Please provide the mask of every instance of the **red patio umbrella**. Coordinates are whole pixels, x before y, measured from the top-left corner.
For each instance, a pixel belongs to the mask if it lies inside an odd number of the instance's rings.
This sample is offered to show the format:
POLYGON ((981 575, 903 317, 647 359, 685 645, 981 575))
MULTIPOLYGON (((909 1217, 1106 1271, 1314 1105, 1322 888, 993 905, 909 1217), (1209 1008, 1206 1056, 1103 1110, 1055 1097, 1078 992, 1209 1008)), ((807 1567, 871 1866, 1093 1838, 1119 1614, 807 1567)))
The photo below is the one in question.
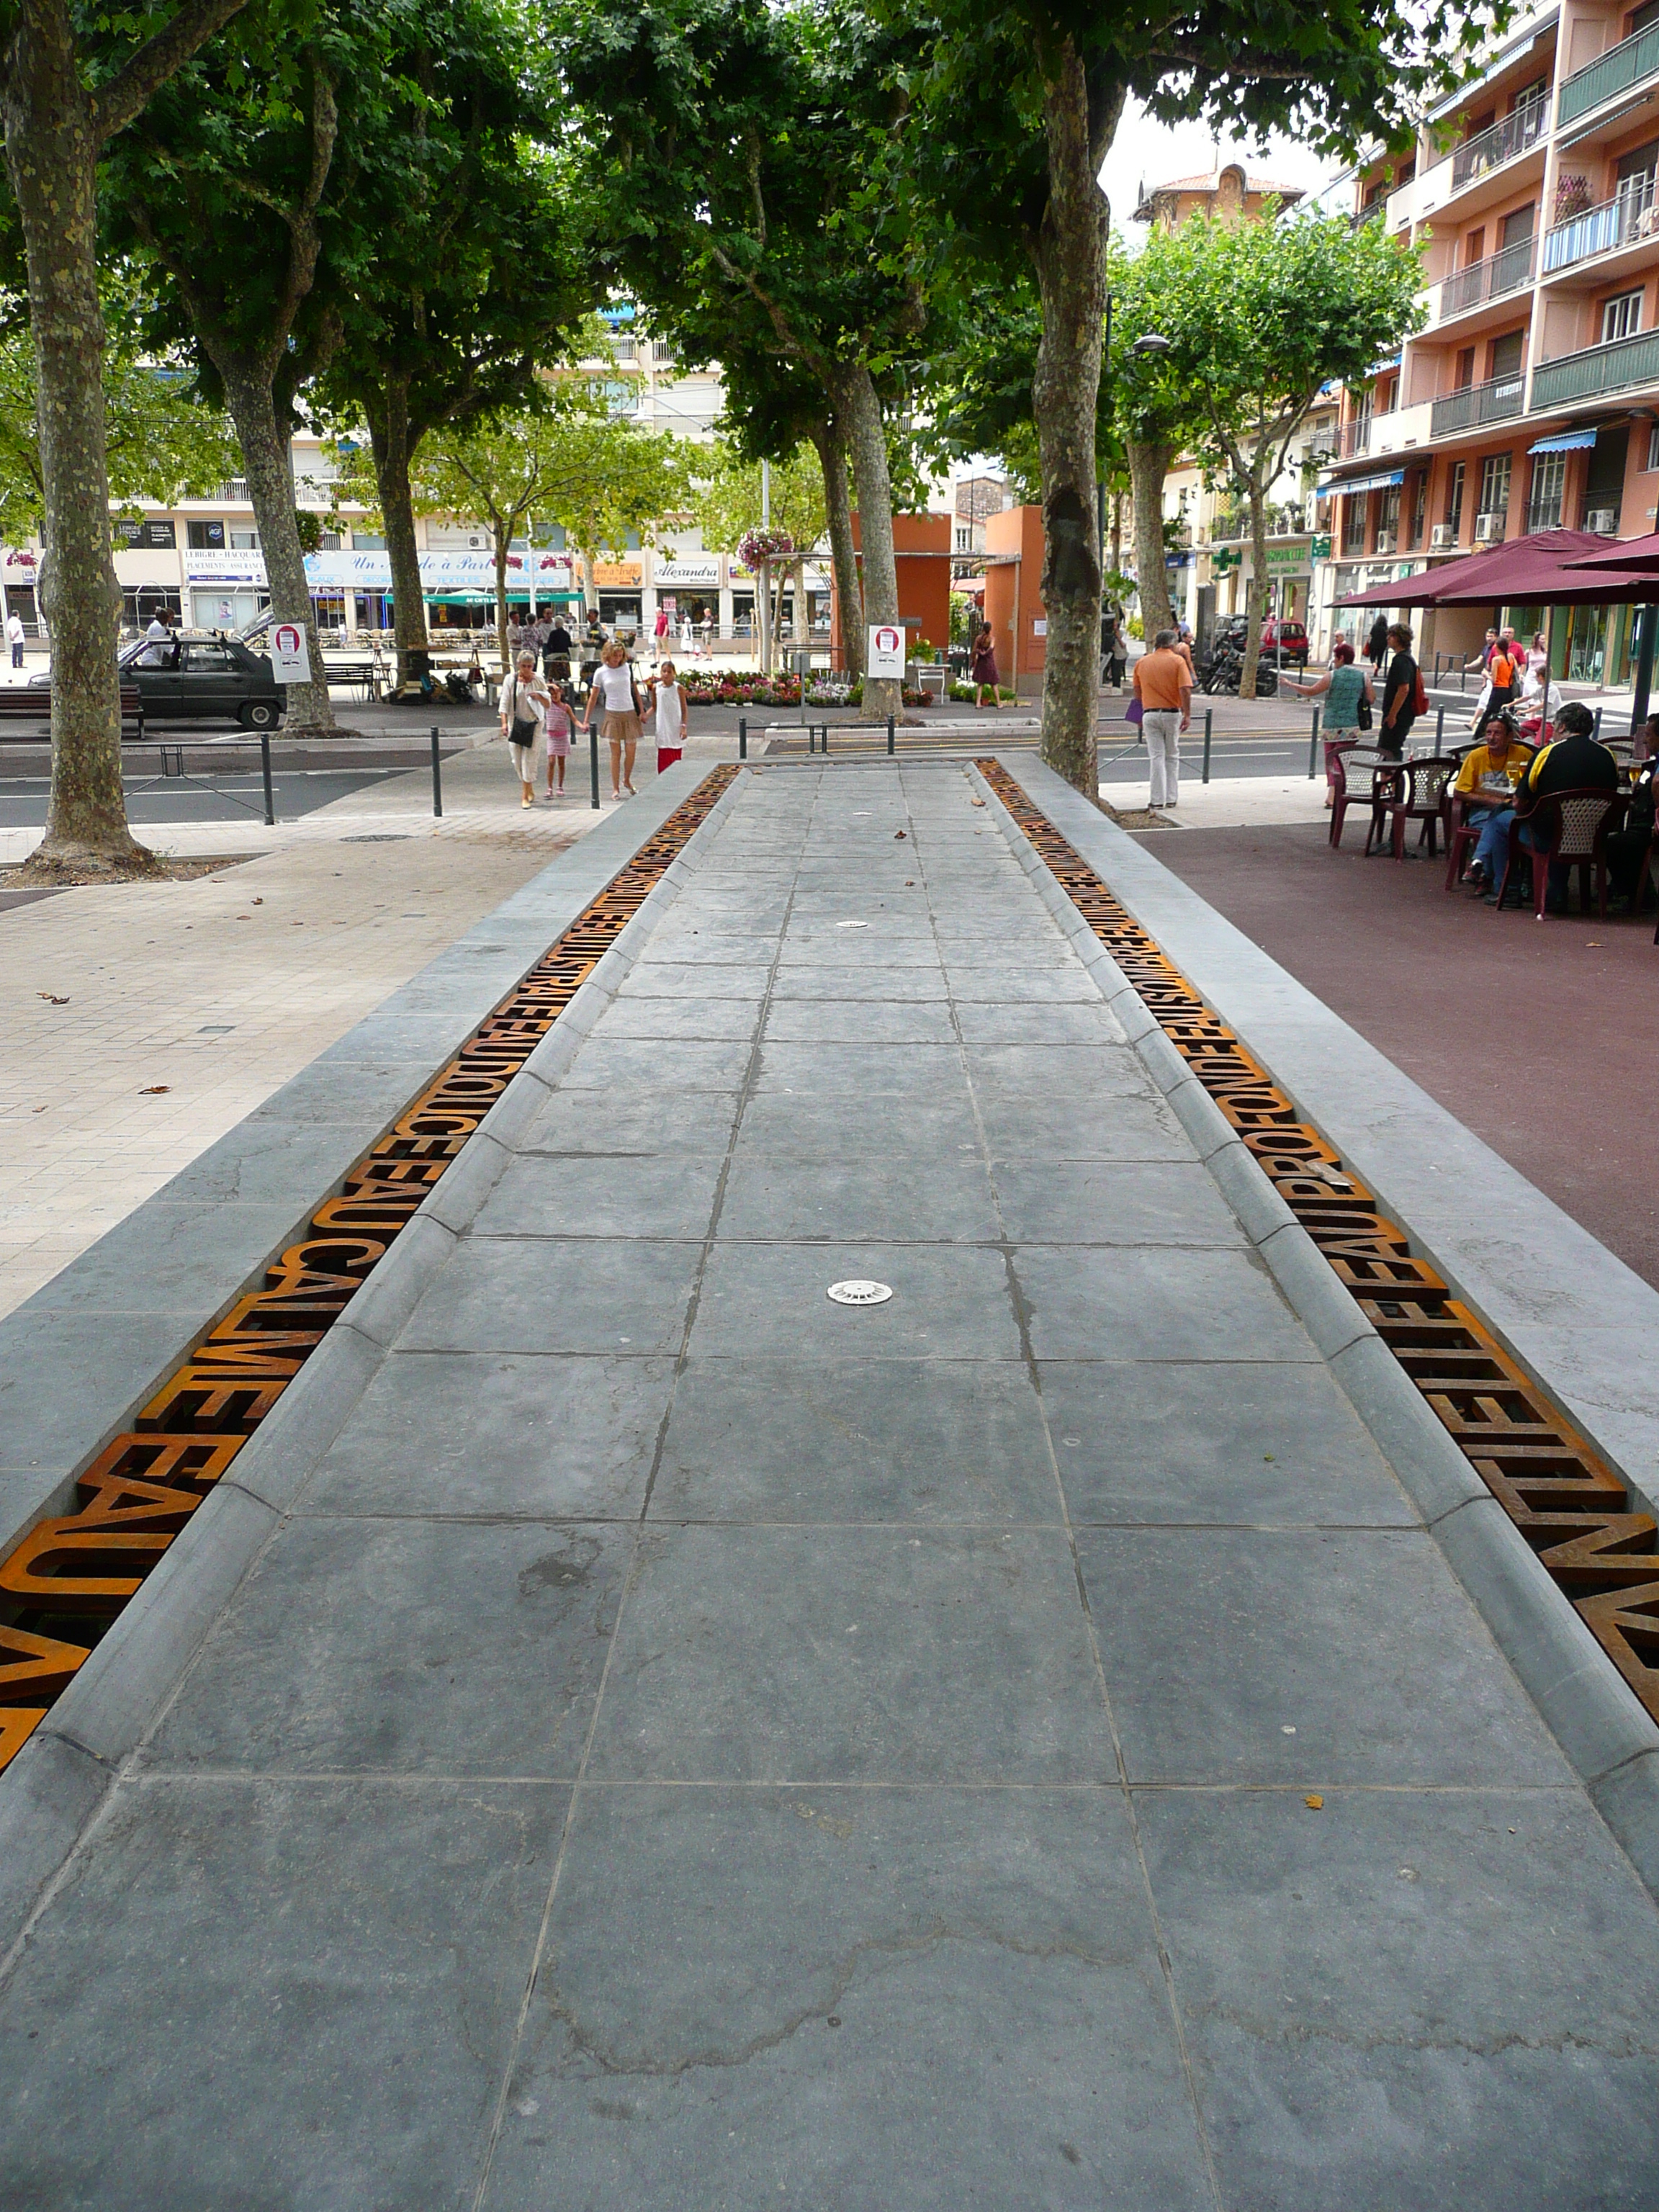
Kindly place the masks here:
POLYGON ((1434 607, 1443 605, 1465 605, 1523 601, 1570 603, 1573 591, 1584 591, 1583 604, 1620 594, 1602 586, 1586 590, 1587 578, 1569 578, 1558 593, 1539 587, 1545 578, 1558 574, 1568 562, 1628 550, 1615 540, 1587 531, 1541 531, 1448 563, 1405 582, 1382 586, 1335 600, 1337 607, 1434 607))
POLYGON ((1623 541, 1569 564, 1580 568, 1614 567, 1637 568, 1659 568, 1659 532, 1631 540, 1623 541))

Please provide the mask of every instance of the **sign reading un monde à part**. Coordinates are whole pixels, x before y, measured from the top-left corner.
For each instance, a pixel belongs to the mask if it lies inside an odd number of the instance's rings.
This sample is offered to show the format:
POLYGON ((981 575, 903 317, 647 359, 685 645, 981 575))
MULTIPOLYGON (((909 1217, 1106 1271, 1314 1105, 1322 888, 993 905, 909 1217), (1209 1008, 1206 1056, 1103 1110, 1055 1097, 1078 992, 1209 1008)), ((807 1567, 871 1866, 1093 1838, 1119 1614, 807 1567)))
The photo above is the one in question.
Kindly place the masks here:
MULTIPOLYGON (((388 591, 392 587, 389 556, 385 550, 340 550, 307 555, 305 563, 308 583, 313 591, 388 591)), ((424 551, 418 556, 422 588, 433 592, 495 589, 495 561, 491 552, 469 550, 424 551)), ((190 582, 238 582, 265 585, 267 579, 264 554, 258 550, 188 550, 185 556, 185 576, 190 582)), ((571 588, 572 562, 568 554, 540 551, 508 554, 508 588, 521 592, 532 579, 547 592, 571 588)))

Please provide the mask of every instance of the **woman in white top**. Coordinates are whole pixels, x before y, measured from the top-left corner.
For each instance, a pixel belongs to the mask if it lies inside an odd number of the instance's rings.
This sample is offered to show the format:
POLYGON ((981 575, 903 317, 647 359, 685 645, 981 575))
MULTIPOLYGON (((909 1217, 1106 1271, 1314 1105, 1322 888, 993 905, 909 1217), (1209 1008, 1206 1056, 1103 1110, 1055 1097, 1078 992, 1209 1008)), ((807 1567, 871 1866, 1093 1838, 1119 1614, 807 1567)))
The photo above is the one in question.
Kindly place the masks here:
POLYGON ((581 724, 584 732, 589 728, 594 711, 603 711, 602 733, 610 744, 613 800, 636 794, 631 778, 641 727, 639 697, 623 646, 614 640, 605 647, 581 724))
POLYGON ((532 806, 537 744, 543 732, 550 693, 538 670, 535 654, 526 650, 518 655, 515 675, 502 687, 500 700, 501 727, 508 742, 509 758, 521 785, 521 806, 532 806))
POLYGON ((654 736, 659 755, 659 769, 678 760, 684 747, 688 720, 688 694, 673 662, 665 659, 647 687, 654 697, 654 736), (663 755, 670 754, 673 757, 665 761, 663 755))

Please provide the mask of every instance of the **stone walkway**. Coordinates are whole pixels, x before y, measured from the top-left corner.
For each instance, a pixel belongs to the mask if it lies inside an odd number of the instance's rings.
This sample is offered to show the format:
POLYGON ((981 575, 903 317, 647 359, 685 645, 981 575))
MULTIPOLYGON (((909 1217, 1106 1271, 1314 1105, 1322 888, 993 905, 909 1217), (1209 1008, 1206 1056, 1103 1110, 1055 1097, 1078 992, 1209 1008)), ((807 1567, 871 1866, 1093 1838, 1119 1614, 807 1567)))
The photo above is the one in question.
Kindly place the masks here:
POLYGON ((1650 2208, 1659 2192, 1659 1930, 1653 1905, 961 769, 767 769, 687 851, 688 881, 234 1597, 37 1916, 0 1996, 0 2197, 15 2207, 647 2212, 1015 2212, 1015 2208, 1650 2208), (847 1277, 890 1284, 890 1303, 848 1310, 824 1294, 847 1277))

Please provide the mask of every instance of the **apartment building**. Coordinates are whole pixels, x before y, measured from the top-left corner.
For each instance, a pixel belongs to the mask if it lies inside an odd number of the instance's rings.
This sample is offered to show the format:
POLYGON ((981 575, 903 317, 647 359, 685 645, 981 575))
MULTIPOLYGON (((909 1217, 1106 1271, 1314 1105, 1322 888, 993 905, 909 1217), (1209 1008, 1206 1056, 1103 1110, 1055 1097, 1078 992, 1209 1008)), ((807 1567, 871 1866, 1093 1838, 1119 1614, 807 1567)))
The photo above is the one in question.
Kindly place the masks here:
MULTIPOLYGON (((1425 249, 1425 326, 1345 401, 1334 463, 1320 484, 1336 507, 1334 556, 1323 571, 1323 601, 1413 576, 1440 562, 1536 531, 1565 527, 1632 538, 1655 529, 1659 479, 1659 0, 1631 8, 1595 0, 1532 10, 1495 50, 1481 78, 1429 116, 1413 155, 1372 164, 1358 174, 1355 222, 1379 221, 1425 249)), ((1626 679, 1632 641, 1630 611, 1613 605, 1565 611, 1556 627, 1557 669, 1571 679, 1619 684, 1626 679)), ((1419 642, 1427 657, 1477 643, 1489 614, 1479 610, 1427 617, 1419 642)), ((1507 609, 1516 627, 1543 626, 1541 609, 1507 609)), ((1338 630, 1358 625, 1337 611, 1338 630)))

